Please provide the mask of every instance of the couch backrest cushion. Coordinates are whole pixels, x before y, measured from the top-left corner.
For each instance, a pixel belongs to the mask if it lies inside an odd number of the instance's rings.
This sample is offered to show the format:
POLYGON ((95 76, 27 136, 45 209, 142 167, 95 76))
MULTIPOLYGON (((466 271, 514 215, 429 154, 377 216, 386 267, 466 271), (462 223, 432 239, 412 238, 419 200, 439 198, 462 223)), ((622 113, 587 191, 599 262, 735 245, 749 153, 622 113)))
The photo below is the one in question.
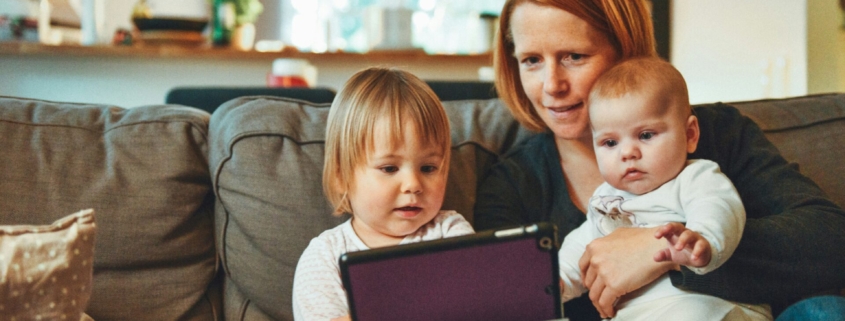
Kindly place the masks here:
MULTIPOLYGON (((227 320, 240 320, 246 316, 263 319, 292 320, 291 293, 294 271, 300 255, 312 238, 347 219, 331 216, 332 209, 323 194, 321 183, 324 148, 325 125, 329 104, 316 105, 307 102, 275 97, 248 97, 227 102, 212 115, 210 126, 211 143, 209 156, 217 202, 215 211, 218 247, 226 275, 225 307, 227 320)), ((451 124, 453 147, 447 192, 444 208, 457 210, 471 220, 478 176, 494 162, 497 156, 529 133, 521 129, 498 100, 448 102, 444 104, 451 124), (478 126, 478 124, 496 124, 489 126, 478 126)))
POLYGON ((837 145, 845 140, 845 94, 825 94, 802 97, 732 103, 742 113, 756 122, 765 133, 767 137, 779 150, 787 160, 798 164, 800 172, 813 180, 840 206, 845 206, 845 176, 843 176, 843 160, 845 160, 845 148, 839 148, 837 145))
POLYGON ((0 97, 0 224, 48 224, 69 213, 88 208, 95 209, 98 229, 95 245, 93 290, 87 313, 96 320, 211 320, 220 308, 219 293, 214 301, 216 262, 213 235, 213 202, 207 158, 207 113, 192 108, 169 106, 147 106, 134 109, 0 97))

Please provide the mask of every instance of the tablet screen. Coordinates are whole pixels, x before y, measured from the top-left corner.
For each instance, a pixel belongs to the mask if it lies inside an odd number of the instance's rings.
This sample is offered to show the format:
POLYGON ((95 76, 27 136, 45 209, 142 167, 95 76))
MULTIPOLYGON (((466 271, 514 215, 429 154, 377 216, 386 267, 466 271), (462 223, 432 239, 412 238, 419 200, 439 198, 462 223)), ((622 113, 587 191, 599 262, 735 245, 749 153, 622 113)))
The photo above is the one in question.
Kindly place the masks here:
POLYGON ((345 254, 340 259, 342 277, 349 301, 351 315, 356 321, 397 320, 548 320, 561 317, 561 308, 555 228, 550 224, 543 223, 516 228, 494 231, 483 231, 476 234, 440 240, 395 246, 345 254))

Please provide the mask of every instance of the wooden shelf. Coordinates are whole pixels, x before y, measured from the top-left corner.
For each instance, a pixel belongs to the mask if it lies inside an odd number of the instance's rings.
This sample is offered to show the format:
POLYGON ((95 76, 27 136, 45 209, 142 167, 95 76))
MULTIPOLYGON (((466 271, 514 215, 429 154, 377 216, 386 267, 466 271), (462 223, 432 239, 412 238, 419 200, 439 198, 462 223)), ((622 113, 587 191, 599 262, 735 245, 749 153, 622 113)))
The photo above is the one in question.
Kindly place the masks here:
POLYGON ((492 57, 489 53, 468 55, 428 54, 421 50, 399 51, 380 51, 364 53, 316 53, 300 52, 294 49, 289 49, 279 52, 240 51, 226 48, 214 48, 209 46, 197 47, 189 47, 173 45, 151 46, 82 46, 66 45, 54 46, 28 42, 0 42, 0 55, 59 57, 116 57, 139 58, 191 59, 228 60, 270 60, 283 57, 317 60, 381 61, 450 62, 457 62, 488 65, 492 63, 492 57))

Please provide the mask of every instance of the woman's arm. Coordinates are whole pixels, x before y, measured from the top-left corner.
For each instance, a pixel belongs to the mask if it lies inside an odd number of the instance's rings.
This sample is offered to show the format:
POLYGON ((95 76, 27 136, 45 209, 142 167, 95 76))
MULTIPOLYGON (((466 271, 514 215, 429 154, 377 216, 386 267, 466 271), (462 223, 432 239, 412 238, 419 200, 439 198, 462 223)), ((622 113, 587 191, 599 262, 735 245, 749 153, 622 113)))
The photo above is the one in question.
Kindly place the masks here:
POLYGON ((845 212, 831 201, 818 186, 785 160, 756 124, 741 115, 735 108, 723 105, 695 109, 700 122, 702 135, 698 150, 692 157, 711 159, 719 163, 723 171, 732 181, 741 195, 747 214, 747 221, 743 236, 732 258, 718 269, 706 275, 698 275, 686 269, 670 274, 673 284, 678 287, 741 302, 783 304, 801 297, 827 289, 845 287, 845 244, 845 212))
MULTIPOLYGON (((560 241, 586 220, 586 215, 575 206, 570 198, 553 138, 550 134, 538 134, 506 156, 488 172, 479 184, 474 213, 475 228, 479 231, 486 229, 545 221, 555 223, 560 241)), ((653 259, 654 253, 665 247, 665 241, 654 239, 654 229, 631 228, 617 230, 609 236, 593 241, 585 253, 588 262, 593 262, 592 269, 586 269, 584 264, 579 266, 584 271, 590 271, 583 284, 592 289, 590 295, 600 296, 604 293, 609 298, 601 310, 607 315, 611 315, 615 298, 648 284, 676 265, 669 263, 656 263, 653 259)), ((579 298, 566 303, 568 314, 576 312, 581 318, 573 319, 599 319, 589 300, 579 298)), ((579 264, 585 263, 583 257, 579 264)))
POLYGON ((615 305, 619 298, 626 294, 639 289, 649 284, 669 271, 679 267, 672 262, 655 262, 653 258, 655 253, 666 247, 666 241, 653 237, 659 227, 648 228, 618 228, 608 235, 594 240, 588 245, 579 263, 583 277, 583 283, 589 290, 589 297, 603 318, 615 316, 615 305))

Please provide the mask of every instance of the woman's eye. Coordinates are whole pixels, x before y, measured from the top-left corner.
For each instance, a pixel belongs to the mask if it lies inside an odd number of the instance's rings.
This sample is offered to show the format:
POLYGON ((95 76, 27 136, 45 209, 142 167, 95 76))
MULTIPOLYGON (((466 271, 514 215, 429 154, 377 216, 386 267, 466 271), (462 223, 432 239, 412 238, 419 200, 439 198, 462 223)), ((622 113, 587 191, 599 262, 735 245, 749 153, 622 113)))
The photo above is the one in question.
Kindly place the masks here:
POLYGON ((436 166, 430 165, 426 165, 428 166, 422 166, 421 171, 424 173, 432 173, 436 171, 437 171, 438 168, 436 166))
POLYGON ((609 147, 610 148, 614 147, 618 144, 617 141, 613 140, 604 140, 603 142, 602 140, 601 146, 609 147))
POLYGON ((526 57, 528 58, 524 58, 522 61, 523 64, 529 66, 534 65, 540 62, 540 59, 537 57, 526 57))
POLYGON ((382 172, 389 173, 393 173, 398 171, 398 167, 396 166, 382 166, 384 167, 380 167, 380 169, 382 172))
POLYGON ((563 62, 566 65, 576 65, 582 63, 585 57, 586 56, 582 54, 572 53, 564 57, 563 62))
POLYGON ((651 132, 645 132, 641 133, 639 138, 643 140, 648 140, 654 137, 655 133, 651 132))

